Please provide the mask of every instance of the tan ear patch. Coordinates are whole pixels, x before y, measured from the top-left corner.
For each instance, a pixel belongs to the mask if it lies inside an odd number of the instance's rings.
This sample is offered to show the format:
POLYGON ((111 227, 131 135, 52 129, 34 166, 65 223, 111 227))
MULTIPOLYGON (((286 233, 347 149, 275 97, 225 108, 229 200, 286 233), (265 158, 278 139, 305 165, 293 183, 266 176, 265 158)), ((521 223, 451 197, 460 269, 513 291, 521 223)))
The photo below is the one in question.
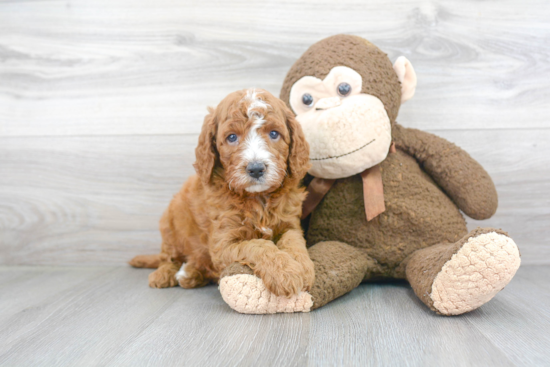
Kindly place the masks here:
POLYGON ((401 104, 412 98, 414 95, 417 83, 417 77, 413 67, 409 60, 404 57, 405 56, 400 56, 395 62, 393 66, 396 73, 401 84, 401 104))

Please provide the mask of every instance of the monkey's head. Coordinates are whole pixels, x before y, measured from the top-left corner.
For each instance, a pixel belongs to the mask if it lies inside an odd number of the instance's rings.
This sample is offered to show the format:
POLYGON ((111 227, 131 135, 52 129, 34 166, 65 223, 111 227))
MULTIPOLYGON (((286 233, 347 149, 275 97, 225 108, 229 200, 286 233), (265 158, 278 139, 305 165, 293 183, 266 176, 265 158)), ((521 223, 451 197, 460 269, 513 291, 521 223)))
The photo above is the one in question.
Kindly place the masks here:
POLYGON ((414 95, 416 84, 416 75, 409 61, 401 55, 393 66, 387 55, 377 47, 361 37, 346 35, 336 35, 320 41, 310 47, 292 66, 285 79, 281 92, 281 99, 291 107, 301 125, 310 146, 310 159, 312 166, 309 173, 316 177, 331 179, 348 177, 361 172, 381 162, 386 158, 392 141, 391 130, 397 116, 400 105, 414 95))

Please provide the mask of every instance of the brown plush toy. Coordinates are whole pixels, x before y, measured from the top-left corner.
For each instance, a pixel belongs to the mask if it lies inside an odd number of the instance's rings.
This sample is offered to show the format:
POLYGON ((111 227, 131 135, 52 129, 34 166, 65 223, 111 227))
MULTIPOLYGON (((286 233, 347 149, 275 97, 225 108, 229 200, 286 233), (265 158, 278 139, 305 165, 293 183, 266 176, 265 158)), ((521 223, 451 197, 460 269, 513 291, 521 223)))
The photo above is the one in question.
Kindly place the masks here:
POLYGON ((395 122, 400 105, 415 94, 416 75, 409 61, 400 56, 393 66, 386 54, 369 42, 357 36, 337 35, 323 40, 310 47, 287 73, 280 96, 295 112, 310 145, 311 175, 306 181, 310 193, 304 204, 303 218, 309 219, 306 237, 310 256, 315 265, 315 283, 310 292, 288 299, 271 295, 246 266, 234 263, 221 275, 220 288, 225 301, 237 311, 247 313, 262 313, 306 311, 320 307, 352 290, 363 281, 381 279, 407 279, 418 297, 432 310, 442 315, 458 315, 475 309, 491 299, 510 282, 520 264, 520 255, 516 244, 504 231, 490 228, 479 228, 468 233, 462 212, 474 219, 487 219, 495 213, 497 206, 497 195, 493 182, 482 166, 460 148, 442 138, 419 130, 406 128, 395 122))

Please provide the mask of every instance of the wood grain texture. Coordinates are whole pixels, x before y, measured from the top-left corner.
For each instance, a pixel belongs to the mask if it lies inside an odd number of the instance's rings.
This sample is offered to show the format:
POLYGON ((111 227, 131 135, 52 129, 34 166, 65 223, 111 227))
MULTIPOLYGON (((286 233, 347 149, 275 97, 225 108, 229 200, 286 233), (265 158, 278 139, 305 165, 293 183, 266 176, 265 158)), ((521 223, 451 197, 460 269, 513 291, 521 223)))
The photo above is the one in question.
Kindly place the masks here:
MULTIPOLYGON (((157 229, 157 224, 172 195, 176 193, 186 177, 192 174, 193 150, 197 136, 175 136, 156 135, 150 136, 70 137, 15 137, 1 138, 0 166, 3 173, 0 177, 0 264, 122 264, 138 253, 156 253, 160 247, 160 235, 157 229)), ((550 248, 547 244, 550 237, 550 184, 547 178, 550 161, 550 147, 543 142, 550 141, 550 129, 520 130, 494 130, 489 137, 485 131, 444 130, 434 132, 460 145, 482 164, 493 177, 500 195, 500 204, 496 215, 488 221, 468 220, 470 227, 491 226, 507 230, 520 246, 523 264, 549 263, 550 248)))
POLYGON ((277 94, 289 67, 309 45, 322 38, 339 33, 351 33, 366 37, 381 47, 394 61, 401 53, 411 60, 420 79, 416 97, 402 108, 401 118, 422 129, 455 129, 548 127, 550 89, 547 76, 550 71, 550 3, 544 0, 487 2, 475 1, 416 1, 392 0, 384 3, 357 1, 247 1, 107 0, 90 2, 80 1, 47 1, 3 2, 0 6, 0 113, 1 135, 79 135, 197 133, 206 106, 215 104, 229 92, 253 86, 265 88, 277 94))
POLYGON ((352 365, 385 366, 522 366, 545 365, 550 357, 550 288, 545 280, 550 276, 550 268, 546 266, 522 267, 512 282, 490 302, 479 309, 458 317, 436 316, 418 300, 409 286, 403 283, 364 284, 349 294, 311 313, 268 315, 244 315, 234 312, 224 303, 215 285, 193 290, 177 288, 158 290, 147 287, 148 270, 125 267, 74 268, 64 267, 4 267, 0 270, 0 366, 96 366, 100 365, 165 366, 348 366, 352 365))
POLYGON ((6 154, 0 154, 1 166, 4 174, 0 175, 0 224, 2 228, 0 235, 0 263, 25 264, 126 263, 133 255, 144 252, 157 252, 160 248, 160 236, 157 225, 162 213, 187 176, 191 174, 193 169, 190 161, 185 157, 191 157, 197 137, 175 136, 127 136, 123 137, 35 138, 8 138, 3 140, 3 150, 6 154))
POLYGON ((402 107, 398 120, 405 126, 428 130, 459 144, 484 165, 498 186, 500 206, 495 218, 483 222, 469 221, 470 227, 491 225, 509 231, 520 247, 524 264, 550 264, 550 179, 548 141, 550 137, 550 3, 542 0, 488 2, 476 1, 414 1, 392 0, 380 3, 359 1, 213 1, 148 0, 48 1, 29 0, 0 2, 0 264, 120 264, 138 253, 157 252, 160 240, 156 224, 171 197, 191 173, 196 140, 207 106, 214 105, 230 91, 255 86, 278 93, 287 70, 308 46, 329 34, 348 33, 364 36, 381 47, 392 60, 404 54, 414 65, 420 81, 414 98, 402 107))

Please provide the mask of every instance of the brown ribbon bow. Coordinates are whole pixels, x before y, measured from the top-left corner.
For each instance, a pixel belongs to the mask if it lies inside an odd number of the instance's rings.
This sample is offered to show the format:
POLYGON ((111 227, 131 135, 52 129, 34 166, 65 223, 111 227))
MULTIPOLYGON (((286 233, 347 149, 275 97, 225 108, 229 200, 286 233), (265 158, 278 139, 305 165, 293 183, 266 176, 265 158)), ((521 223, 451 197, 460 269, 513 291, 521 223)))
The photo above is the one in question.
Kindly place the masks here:
MULTIPOLYGON (((369 221, 385 211, 384 194, 380 165, 378 164, 364 171, 360 174, 363 182, 363 193, 365 210, 367 221, 369 221)), ((305 219, 317 206, 332 186, 336 180, 334 179, 324 179, 315 177, 307 187, 308 195, 303 203, 302 210, 302 219, 305 219)), ((392 143, 389 153, 396 152, 394 143, 392 143)))

